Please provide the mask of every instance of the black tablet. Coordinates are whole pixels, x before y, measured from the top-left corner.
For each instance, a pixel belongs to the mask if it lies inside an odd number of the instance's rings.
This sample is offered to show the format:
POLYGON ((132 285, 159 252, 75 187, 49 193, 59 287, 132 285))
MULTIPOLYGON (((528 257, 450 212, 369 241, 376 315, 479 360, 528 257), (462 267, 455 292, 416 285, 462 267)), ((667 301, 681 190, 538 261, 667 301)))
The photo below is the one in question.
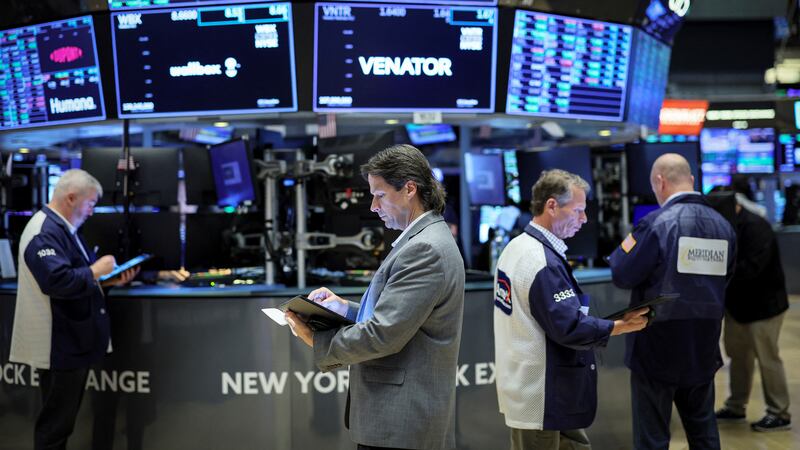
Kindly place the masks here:
POLYGON ((111 279, 120 275, 125 271, 129 269, 133 268, 139 265, 152 258, 154 256, 150 254, 142 254, 127 261, 122 264, 117 266, 113 271, 107 274, 100 277, 98 281, 105 281, 111 279))
POLYGON ((278 307, 278 309, 284 312, 288 310, 302 316, 310 328, 315 331, 319 331, 331 329, 354 324, 353 321, 328 309, 324 306, 309 299, 303 296, 296 296, 278 307))
POLYGON ((653 317, 654 312, 653 307, 660 304, 675 300, 681 295, 677 293, 672 293, 670 294, 661 294, 656 298, 639 304, 635 306, 631 306, 604 317, 607 320, 618 320, 623 318, 626 313, 646 307, 650 307, 649 317, 653 317))

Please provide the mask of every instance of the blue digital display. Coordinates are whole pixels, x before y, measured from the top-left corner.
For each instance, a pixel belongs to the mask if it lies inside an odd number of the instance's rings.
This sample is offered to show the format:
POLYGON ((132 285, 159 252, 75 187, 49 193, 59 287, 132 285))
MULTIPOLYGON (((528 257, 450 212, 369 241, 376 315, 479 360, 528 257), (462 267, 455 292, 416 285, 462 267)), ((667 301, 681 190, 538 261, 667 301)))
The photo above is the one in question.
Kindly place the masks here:
POLYGON ((225 4, 248 3, 252 3, 253 0, 166 0, 108 0, 108 6, 109 10, 135 9, 160 8, 175 7, 198 6, 225 3, 225 4))
MULTIPOLYGON (((665 42, 671 42, 674 36, 680 28, 682 24, 682 17, 673 11, 665 4, 664 0, 651 0, 646 9, 642 26, 646 32, 660 39, 665 42)), ((684 3, 688 5, 688 0, 684 3)))
POLYGON ((413 145, 422 145, 438 143, 452 142, 456 140, 455 132, 451 124, 431 124, 427 125, 415 124, 407 124, 406 127, 409 139, 413 145))
POLYGON ((407 111, 436 110, 446 112, 494 112, 495 68, 496 56, 497 8, 401 5, 318 3, 316 7, 314 91, 313 110, 318 111, 407 111))
POLYGON ((297 111, 291 6, 288 2, 229 6, 111 13, 117 86, 117 108, 120 118, 182 116, 297 111))
POLYGON ((506 109, 506 113, 563 118, 575 118, 618 121, 623 120, 633 30, 628 26, 529 11, 517 10, 515 18, 506 109))
POLYGON ((247 201, 256 201, 256 194, 251 171, 250 156, 246 140, 237 140, 210 147, 210 158, 212 171, 217 193, 218 206, 237 206, 247 201))
POLYGON ((797 144, 800 142, 800 134, 781 133, 778 137, 779 150, 778 153, 778 167, 780 172, 795 172, 800 165, 800 145, 797 144))
POLYGON ((464 172, 469 192, 470 203, 473 205, 506 205, 505 176, 503 162, 501 155, 485 154, 478 154, 466 153, 464 163, 464 172))
POLYGON ((0 31, 0 130, 100 120, 106 119, 100 73, 98 66, 94 27, 91 15, 72 19, 0 31))
POLYGON ((759 173, 763 174, 774 173, 775 165, 775 137, 773 128, 736 129, 706 128, 701 131, 700 139, 703 179, 703 191, 707 192, 716 185, 728 185, 730 181, 730 175, 738 173, 759 173))
POLYGON ((634 35, 634 47, 630 74, 630 87, 627 122, 644 125, 653 130, 658 130, 660 119, 660 113, 664 98, 668 78, 671 53, 670 47, 644 32, 636 29, 634 35))

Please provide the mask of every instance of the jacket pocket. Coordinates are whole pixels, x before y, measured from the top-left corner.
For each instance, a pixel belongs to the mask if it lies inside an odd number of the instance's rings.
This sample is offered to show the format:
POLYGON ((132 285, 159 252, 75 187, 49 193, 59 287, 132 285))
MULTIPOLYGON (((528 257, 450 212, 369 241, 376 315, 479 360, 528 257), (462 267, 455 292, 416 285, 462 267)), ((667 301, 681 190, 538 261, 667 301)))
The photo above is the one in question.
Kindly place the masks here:
POLYGON ((365 381, 370 382, 386 384, 401 385, 404 383, 405 375, 405 369, 401 368, 397 368, 377 366, 364 366, 362 369, 362 373, 365 381))
POLYGON ((556 387, 556 404, 559 406, 558 411, 564 414, 583 414, 592 410, 595 403, 595 394, 592 384, 592 379, 589 370, 586 366, 556 366, 556 375, 555 379, 556 387))

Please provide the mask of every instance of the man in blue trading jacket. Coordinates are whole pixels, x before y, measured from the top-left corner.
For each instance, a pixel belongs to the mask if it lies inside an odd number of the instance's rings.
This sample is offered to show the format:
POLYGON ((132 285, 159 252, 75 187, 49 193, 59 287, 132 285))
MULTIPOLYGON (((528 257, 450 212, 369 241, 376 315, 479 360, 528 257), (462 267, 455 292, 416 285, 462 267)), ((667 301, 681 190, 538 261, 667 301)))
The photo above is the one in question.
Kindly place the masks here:
MULTIPOLYGON (((55 187, 52 201, 31 217, 21 236, 19 250, 19 277, 10 355, 9 361, 30 365, 39 372, 42 407, 35 424, 34 449, 64 449, 73 429, 84 391, 90 365, 100 360, 110 348, 110 330, 104 295, 98 278, 111 272, 115 265, 114 256, 108 255, 98 258, 84 243, 76 232, 89 216, 102 192, 99 182, 85 171, 74 169, 65 172, 55 187)), ((131 269, 102 285, 109 286, 127 283, 135 276, 137 269, 131 269)))
POLYGON ((678 154, 664 154, 654 162, 650 176, 651 186, 661 208, 645 216, 610 258, 613 281, 619 287, 633 289, 630 300, 632 305, 669 293, 679 293, 678 300, 655 307, 655 316, 650 326, 642 332, 627 337, 625 362, 631 371, 631 385, 634 443, 636 449, 668 449, 670 439, 670 419, 673 401, 679 413, 691 448, 720 449, 719 435, 714 412, 714 374, 722 364, 719 343, 726 285, 732 274, 735 260, 735 233, 730 223, 707 204, 699 193, 693 190, 694 181, 688 162, 678 154))
POLYGON ((503 251, 498 261, 495 277, 495 301, 494 320, 496 381, 500 411, 511 430, 512 449, 589 448, 589 441, 583 429, 593 422, 596 410, 596 370, 592 348, 606 345, 609 336, 641 330, 647 323, 647 307, 627 314, 622 320, 612 321, 588 316, 588 297, 583 294, 565 257, 566 245, 562 240, 573 236, 587 220, 585 212, 588 184, 579 176, 557 169, 543 172, 532 190, 532 212, 534 216, 524 233, 512 240, 503 251))

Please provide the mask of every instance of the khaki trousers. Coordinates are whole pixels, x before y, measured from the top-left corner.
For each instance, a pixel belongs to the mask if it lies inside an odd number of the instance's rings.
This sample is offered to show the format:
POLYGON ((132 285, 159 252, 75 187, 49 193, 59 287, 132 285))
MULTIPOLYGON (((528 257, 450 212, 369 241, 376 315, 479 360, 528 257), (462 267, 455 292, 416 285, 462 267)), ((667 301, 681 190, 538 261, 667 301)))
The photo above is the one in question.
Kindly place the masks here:
POLYGON ((591 448, 588 437, 583 429, 569 430, 539 430, 519 429, 511 428, 511 450, 587 450, 591 448))
POLYGON ((755 360, 758 360, 762 383, 764 399, 767 406, 767 413, 789 419, 789 393, 783 363, 779 355, 778 338, 785 313, 768 319, 745 324, 736 321, 730 314, 726 313, 724 324, 724 343, 725 351, 731 359, 730 372, 730 395, 724 405, 735 413, 744 414, 751 391, 755 360))

